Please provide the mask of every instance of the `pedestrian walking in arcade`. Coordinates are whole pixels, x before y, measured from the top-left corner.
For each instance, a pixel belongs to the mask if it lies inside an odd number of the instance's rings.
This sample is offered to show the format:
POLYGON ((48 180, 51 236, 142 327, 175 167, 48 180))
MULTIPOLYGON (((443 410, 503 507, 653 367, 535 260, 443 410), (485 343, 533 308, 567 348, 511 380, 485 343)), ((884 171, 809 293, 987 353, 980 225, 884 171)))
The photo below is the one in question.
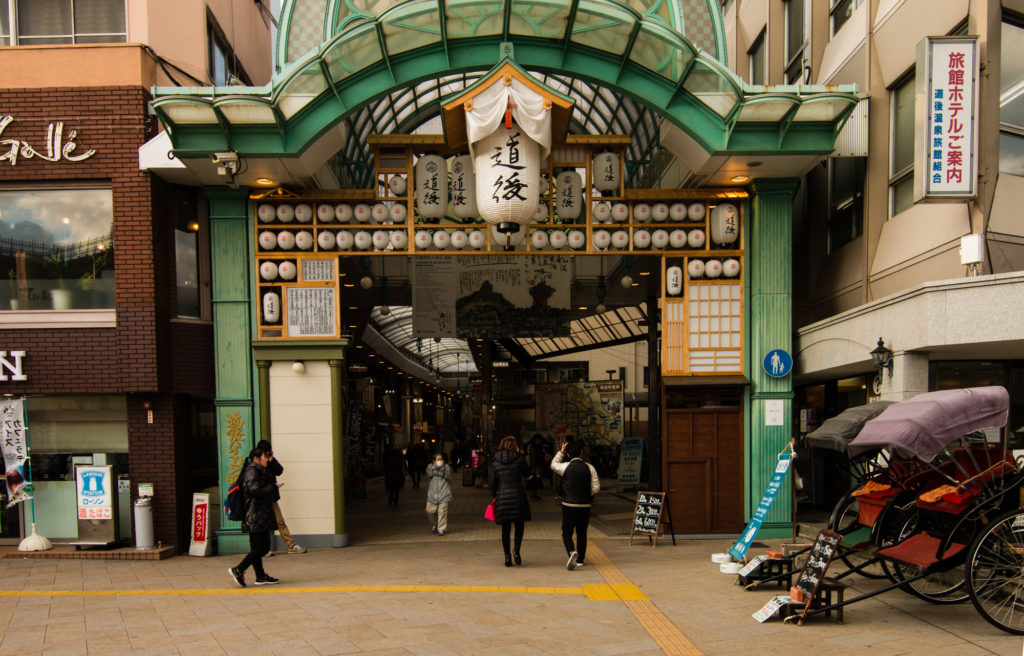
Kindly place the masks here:
POLYGON ((388 502, 388 506, 398 506, 399 494, 405 482, 404 457, 402 451, 393 445, 384 455, 384 469, 385 487, 387 492, 388 502))
MULTIPOLYGON (((290 532, 285 520, 278 501, 273 502, 273 509, 276 521, 278 531, 288 550, 288 554, 301 554, 306 552, 306 549, 297 544, 290 532)), ((283 474, 284 469, 279 460, 271 454, 271 458, 267 468, 272 475, 275 485, 277 482, 277 477, 283 474)), ((257 448, 264 447, 272 453, 272 448, 270 442, 266 440, 260 440, 257 444, 257 448)), ((273 551, 269 550, 266 555, 273 556, 273 551)), ((283 483, 277 487, 283 486, 283 483)))
POLYGON ((582 445, 580 441, 564 442, 561 449, 554 457, 550 465, 553 472, 562 477, 562 538, 568 556, 567 569, 572 570, 584 565, 587 546, 587 535, 593 498, 600 491, 600 481, 595 468, 581 459, 582 445), (576 537, 575 546, 573 542, 573 532, 576 537))
POLYGON ((228 569, 236 584, 242 587, 246 587, 245 572, 251 565, 256 575, 255 585, 277 584, 280 580, 267 574, 263 567, 263 555, 270 550, 270 534, 277 526, 273 505, 279 498, 280 483, 276 483, 274 475, 267 468, 274 455, 267 442, 255 447, 250 455, 251 463, 244 467, 242 474, 242 488, 245 500, 245 513, 240 530, 249 534, 250 551, 237 566, 228 569))
POLYGON ((448 506, 452 498, 451 484, 452 469, 445 461, 442 453, 435 453, 433 462, 426 467, 426 473, 429 480, 426 503, 426 511, 432 523, 432 532, 440 536, 446 535, 447 527, 448 506))
POLYGON ((515 437, 510 435, 502 439, 491 463, 488 481, 495 503, 495 521, 501 528, 501 537, 505 558, 505 567, 511 567, 514 561, 517 566, 522 564, 521 551, 525 522, 531 520, 531 510, 523 480, 530 474, 527 461, 515 437), (514 547, 510 549, 510 535, 513 524, 515 528, 514 547))

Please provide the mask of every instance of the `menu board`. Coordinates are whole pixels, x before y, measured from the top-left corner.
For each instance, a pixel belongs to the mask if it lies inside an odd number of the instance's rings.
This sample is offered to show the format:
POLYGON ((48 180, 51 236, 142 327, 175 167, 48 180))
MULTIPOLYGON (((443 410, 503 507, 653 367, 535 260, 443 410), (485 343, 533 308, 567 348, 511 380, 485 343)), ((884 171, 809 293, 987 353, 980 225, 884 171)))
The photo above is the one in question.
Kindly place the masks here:
MULTIPOLYGON (((663 512, 668 516, 666 508, 667 504, 666 493, 662 492, 638 491, 630 540, 630 545, 635 534, 647 534, 650 541, 654 537, 652 546, 656 546, 659 533, 660 525, 663 521, 663 512)), ((673 544, 675 544, 675 535, 669 519, 668 522, 673 544)))
POLYGON ((336 320, 335 291, 333 287, 289 287, 285 289, 287 308, 288 337, 332 337, 336 335, 336 320))
POLYGON ((827 569, 837 550, 841 540, 841 536, 833 531, 821 530, 810 550, 807 561, 791 593, 794 598, 801 598, 809 607, 821 583, 827 569))

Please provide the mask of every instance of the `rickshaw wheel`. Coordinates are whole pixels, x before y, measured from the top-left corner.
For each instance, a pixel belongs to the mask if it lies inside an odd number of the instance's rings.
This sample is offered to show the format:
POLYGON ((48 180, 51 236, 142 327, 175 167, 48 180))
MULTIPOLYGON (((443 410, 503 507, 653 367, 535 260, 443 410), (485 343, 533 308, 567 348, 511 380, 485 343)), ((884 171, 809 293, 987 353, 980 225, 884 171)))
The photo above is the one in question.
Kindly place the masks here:
POLYGON ((1024 635, 1024 509, 1016 509, 998 516, 978 534, 969 549, 966 564, 966 578, 971 602, 982 616, 990 623, 998 628, 1011 634, 1024 635))
MULTIPOLYGON (((935 604, 953 604, 965 602, 969 597, 962 568, 957 567, 944 572, 936 572, 912 581, 922 571, 919 566, 896 562, 891 562, 889 566, 894 582, 904 581, 900 588, 909 594, 935 604)), ((907 517, 900 529, 894 544, 902 541, 918 531, 919 516, 914 514, 907 517)))
MULTIPOLYGON (((867 542, 870 536, 868 529, 859 523, 859 511, 858 498, 852 495, 853 490, 849 490, 837 503, 827 524, 827 528, 843 536, 843 546, 853 548, 853 544, 848 543, 847 539, 856 540, 855 533, 864 533, 864 540, 855 544, 867 542)), ((865 565, 856 572, 866 578, 877 579, 891 578, 886 563, 876 559, 873 563, 865 565)), ((861 550, 845 553, 839 557, 850 570, 855 569, 862 564, 854 554, 861 550)), ((872 557, 874 552, 871 548, 872 557)))

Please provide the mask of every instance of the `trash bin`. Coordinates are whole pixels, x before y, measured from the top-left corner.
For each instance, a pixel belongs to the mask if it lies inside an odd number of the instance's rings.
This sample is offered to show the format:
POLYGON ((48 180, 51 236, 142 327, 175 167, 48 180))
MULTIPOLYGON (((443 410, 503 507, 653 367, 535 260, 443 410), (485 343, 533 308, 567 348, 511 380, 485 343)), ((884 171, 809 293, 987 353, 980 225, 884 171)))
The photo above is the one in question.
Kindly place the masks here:
POLYGON ((152 507, 152 497, 137 497, 134 506, 135 534, 136 544, 136 549, 152 549, 154 546, 154 541, 152 507))

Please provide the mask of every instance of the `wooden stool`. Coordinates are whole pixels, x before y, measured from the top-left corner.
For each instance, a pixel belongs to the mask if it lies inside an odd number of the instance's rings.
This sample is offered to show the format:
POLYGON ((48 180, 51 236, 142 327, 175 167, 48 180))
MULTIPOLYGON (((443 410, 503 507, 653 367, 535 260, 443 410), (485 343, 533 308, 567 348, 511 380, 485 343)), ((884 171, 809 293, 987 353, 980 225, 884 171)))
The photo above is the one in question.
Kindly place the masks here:
POLYGON ((763 561, 758 569, 745 576, 741 575, 738 578, 738 583, 751 589, 758 586, 752 584, 776 577, 775 582, 778 586, 787 590, 792 586, 793 564, 793 558, 788 556, 780 558, 769 558, 763 561))
MULTIPOLYGON (((815 597, 811 603, 810 609, 823 608, 830 606, 834 603, 843 604, 845 589, 850 586, 848 583, 831 578, 825 577, 821 582, 815 597), (835 599, 833 602, 833 595, 835 595, 835 599)), ((835 609, 836 613, 836 624, 843 624, 843 612, 844 608, 840 605, 835 609)), ((827 617, 831 616, 832 610, 826 610, 823 614, 827 617)))

